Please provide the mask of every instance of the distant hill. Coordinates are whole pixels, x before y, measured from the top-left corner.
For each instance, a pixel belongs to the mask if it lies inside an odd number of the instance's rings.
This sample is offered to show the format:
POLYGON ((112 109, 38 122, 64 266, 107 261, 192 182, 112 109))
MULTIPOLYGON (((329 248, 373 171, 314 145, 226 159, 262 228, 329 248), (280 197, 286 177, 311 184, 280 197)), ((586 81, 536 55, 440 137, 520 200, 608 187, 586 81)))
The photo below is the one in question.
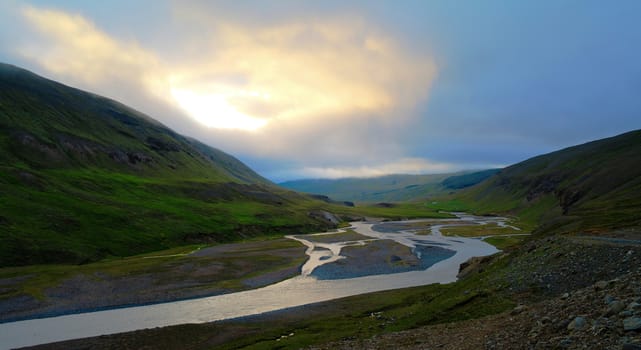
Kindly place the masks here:
POLYGON ((323 229, 329 224, 308 217, 308 210, 323 202, 279 188, 230 155, 178 134, 149 117, 115 101, 57 83, 11 65, 0 64, 0 266, 56 262, 86 262, 110 256, 124 256, 194 242, 230 241, 248 236, 323 229))
POLYGON ((430 196, 442 194, 474 185, 484 180, 499 170, 497 169, 475 172, 466 172, 443 174, 419 175, 411 175, 401 174, 367 178, 317 179, 311 179, 282 182, 278 185, 294 190, 307 193, 325 195, 335 200, 357 202, 395 202, 420 200, 430 196))
POLYGON ((456 190, 466 188, 477 184, 497 173, 501 170, 499 169, 489 169, 487 170, 469 173, 467 173, 460 175, 451 176, 442 181, 442 185, 446 188, 456 190))
POLYGON ((532 223, 542 222, 539 230, 553 232, 576 232, 585 231, 596 232, 618 228, 641 227, 641 129, 616 136, 591 142, 532 158, 504 169, 484 182, 460 193, 458 197, 469 203, 480 212, 511 212, 532 223))

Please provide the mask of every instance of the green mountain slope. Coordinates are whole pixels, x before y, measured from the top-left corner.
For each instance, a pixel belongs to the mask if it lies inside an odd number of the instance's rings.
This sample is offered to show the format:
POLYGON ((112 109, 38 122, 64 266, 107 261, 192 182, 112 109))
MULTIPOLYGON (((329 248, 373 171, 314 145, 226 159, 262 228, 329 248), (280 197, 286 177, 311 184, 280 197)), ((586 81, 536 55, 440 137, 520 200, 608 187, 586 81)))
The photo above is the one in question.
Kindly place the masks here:
POLYGON ((616 136, 587 143, 529 159, 504 169, 496 175, 482 183, 461 193, 458 197, 479 212, 509 212, 519 215, 524 220, 533 224, 541 223, 539 230, 557 232, 572 232, 586 230, 597 232, 610 229, 641 226, 641 129, 616 136))
POLYGON ((125 256, 193 242, 228 241, 250 236, 324 228, 328 224, 308 217, 308 211, 323 203, 277 187, 228 154, 177 134, 154 120, 117 102, 54 82, 13 66, 0 63, 0 243, 0 266, 56 262, 87 262, 110 256, 125 256))
POLYGON ((456 190, 466 188, 477 184, 497 173, 501 170, 499 169, 490 169, 486 170, 458 175, 451 176, 442 181, 442 185, 446 188, 456 190))
POLYGON ((253 183, 264 183, 268 182, 236 159, 220 151, 179 135, 150 118, 117 102, 54 82, 13 66, 2 64, 0 68, 0 109, 3 146, 0 153, 3 164, 24 162, 34 167, 43 168, 98 167, 111 170, 140 174, 149 174, 173 177, 200 177, 219 182, 229 181, 253 183))
POLYGON ((492 169, 478 172, 467 172, 443 174, 417 175, 400 174, 366 178, 316 179, 297 180, 279 183, 284 187, 301 192, 326 195, 335 200, 359 202, 395 202, 421 200, 427 197, 442 194, 474 185, 489 177, 499 170, 492 169))

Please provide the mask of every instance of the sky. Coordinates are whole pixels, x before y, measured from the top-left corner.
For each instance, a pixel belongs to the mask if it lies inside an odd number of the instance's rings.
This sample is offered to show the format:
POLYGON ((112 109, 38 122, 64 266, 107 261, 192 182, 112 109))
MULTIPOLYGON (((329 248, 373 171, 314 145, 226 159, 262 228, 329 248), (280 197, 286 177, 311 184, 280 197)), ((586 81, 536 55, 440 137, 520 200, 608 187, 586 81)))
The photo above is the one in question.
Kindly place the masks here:
POLYGON ((162 0, 146 1, 30 1, 0 0, 0 61, 19 66, 63 83, 109 97, 135 108, 179 132, 236 156, 262 175, 276 182, 302 178, 365 177, 396 173, 439 173, 506 166, 539 154, 641 128, 641 1, 540 0, 534 1, 457 1, 295 0, 233 1, 162 0))

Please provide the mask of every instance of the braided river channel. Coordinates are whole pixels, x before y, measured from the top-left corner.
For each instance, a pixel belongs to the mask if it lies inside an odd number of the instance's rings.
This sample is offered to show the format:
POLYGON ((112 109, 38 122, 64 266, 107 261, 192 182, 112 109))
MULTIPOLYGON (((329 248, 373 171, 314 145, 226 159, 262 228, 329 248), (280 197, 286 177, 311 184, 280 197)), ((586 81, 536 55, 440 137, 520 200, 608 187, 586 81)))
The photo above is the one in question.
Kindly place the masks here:
POLYGON ((491 255, 499 250, 479 238, 450 237, 441 235, 440 228, 448 226, 496 224, 500 227, 507 226, 505 218, 473 216, 455 212, 457 219, 427 219, 403 221, 373 222, 352 222, 350 228, 320 234, 287 236, 304 244, 307 248, 308 261, 302 266, 300 275, 259 289, 187 300, 19 321, 0 324, 0 348, 6 349, 143 329, 189 323, 203 323, 252 315, 350 296, 372 292, 438 283, 449 283, 456 280, 460 264, 472 257, 491 255))

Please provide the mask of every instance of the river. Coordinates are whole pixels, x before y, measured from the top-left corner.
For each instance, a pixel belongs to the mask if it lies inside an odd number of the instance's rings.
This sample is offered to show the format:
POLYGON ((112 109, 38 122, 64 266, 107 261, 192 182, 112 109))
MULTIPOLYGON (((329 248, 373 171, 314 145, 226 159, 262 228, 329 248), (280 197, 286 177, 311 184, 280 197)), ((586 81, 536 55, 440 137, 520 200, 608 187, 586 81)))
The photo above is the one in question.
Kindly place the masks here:
MULTIPOLYGON (((361 235, 368 236, 367 240, 329 243, 316 243, 302 235, 289 237, 298 240, 308 247, 307 253, 310 257, 303 267, 299 276, 259 289, 189 300, 37 319, 26 320, 0 324, 0 348, 5 349, 142 329, 190 323, 202 323, 251 315, 371 292, 439 283, 455 282, 460 264, 471 257, 490 255, 499 250, 479 239, 445 237, 440 234, 441 226, 452 226, 452 219, 445 220, 447 224, 438 224, 438 220, 431 219, 431 234, 426 235, 402 229, 385 232, 377 231, 374 223, 354 222, 351 229, 361 235), (434 263, 425 270, 337 279, 319 279, 313 276, 313 271, 320 266, 333 263, 341 258, 341 249, 348 245, 361 244, 378 240, 391 240, 410 248, 428 245, 444 247, 452 251, 451 257, 434 263)), ((467 224, 485 224, 491 222, 505 226, 505 219, 480 217, 458 214, 458 221, 467 224)), ((398 222, 399 227, 419 220, 398 222)), ((393 227, 394 223, 384 223, 393 227)))

